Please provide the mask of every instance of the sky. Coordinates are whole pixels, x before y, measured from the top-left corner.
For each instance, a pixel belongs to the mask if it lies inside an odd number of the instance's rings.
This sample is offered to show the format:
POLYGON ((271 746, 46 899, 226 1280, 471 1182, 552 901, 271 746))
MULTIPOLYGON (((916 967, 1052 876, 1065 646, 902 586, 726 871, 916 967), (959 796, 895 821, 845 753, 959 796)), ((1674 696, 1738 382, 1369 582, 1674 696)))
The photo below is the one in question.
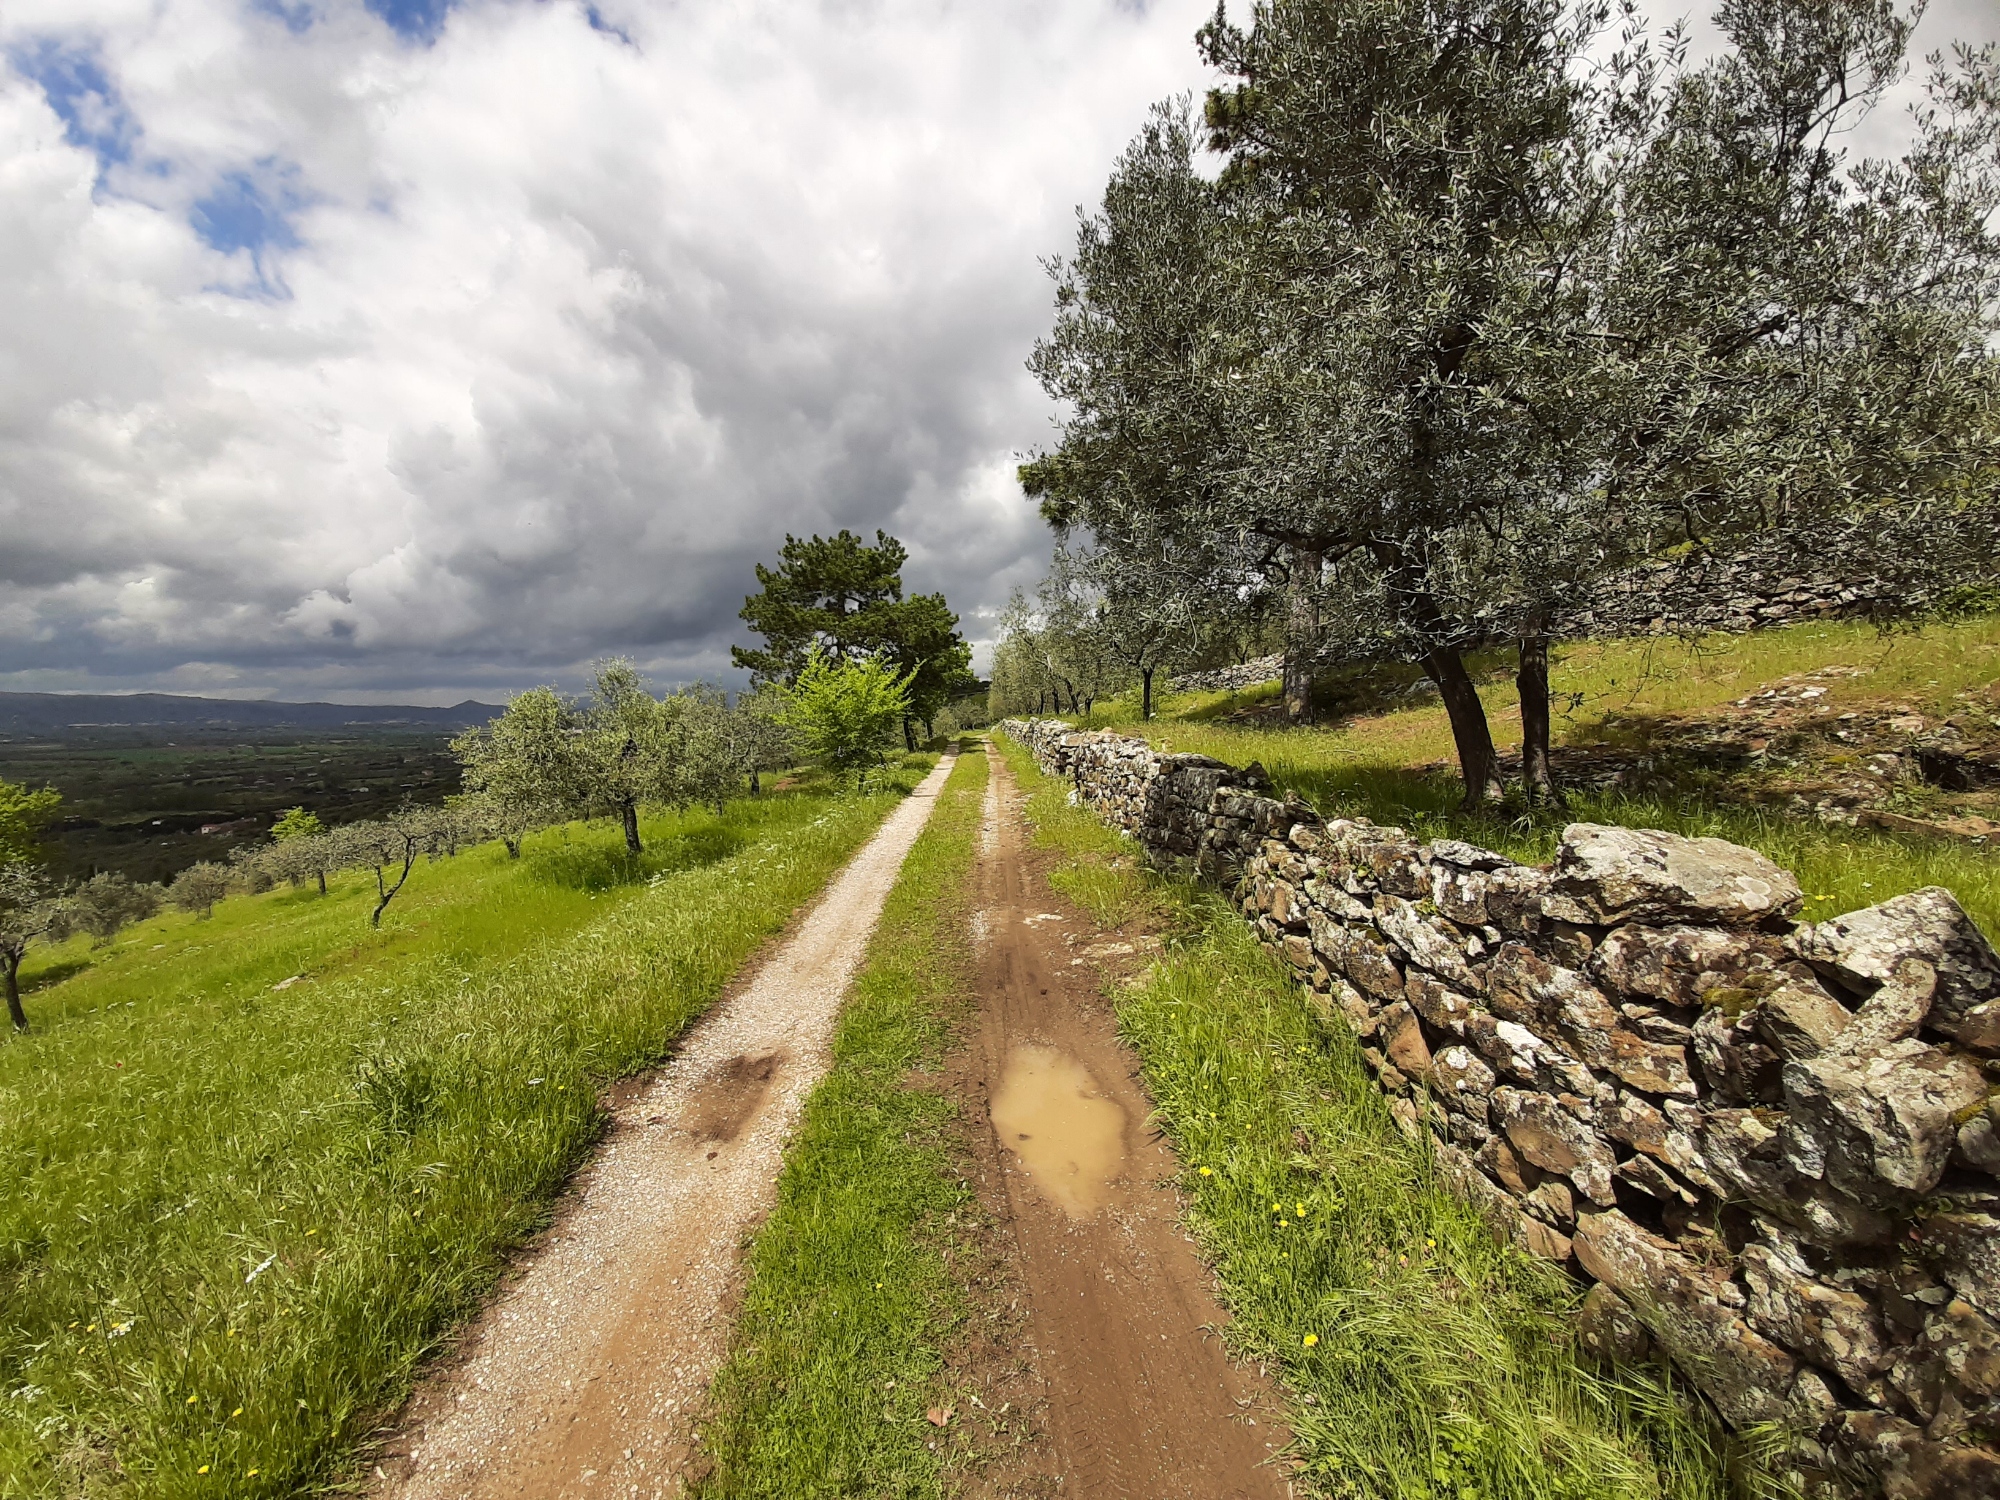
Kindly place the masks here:
MULTIPOLYGON (((1050 540, 1012 477, 1020 458, 1049 438, 1053 413, 1024 366, 1052 311, 1044 258, 1060 253, 1152 101, 1211 83, 1192 42, 1209 0, 6 0, 0 37, 0 688, 441 703, 578 680, 591 658, 629 654, 658 681, 729 680, 728 644, 749 639, 735 612, 786 535, 884 528, 910 548, 906 587, 945 592, 973 640, 989 640, 1010 589, 1039 578, 1050 540)), ((2000 33, 1996 0, 1937 0, 1918 45, 2000 33)))

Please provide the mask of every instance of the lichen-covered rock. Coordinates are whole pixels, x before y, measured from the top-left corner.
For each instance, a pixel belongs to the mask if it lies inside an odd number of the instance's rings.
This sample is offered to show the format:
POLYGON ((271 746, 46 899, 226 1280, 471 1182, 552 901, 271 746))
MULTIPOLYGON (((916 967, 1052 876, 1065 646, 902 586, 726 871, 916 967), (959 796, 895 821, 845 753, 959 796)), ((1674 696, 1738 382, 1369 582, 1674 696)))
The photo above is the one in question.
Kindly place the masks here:
POLYGON ((1505 932, 1516 935, 1531 935, 1542 928, 1542 904, 1551 889, 1551 877, 1547 871, 1535 867, 1515 865, 1488 872, 1484 895, 1484 903, 1489 921, 1505 932))
POLYGON ((1988 1052, 2000 1052, 2000 958, 1951 892, 1941 887, 1929 887, 1798 930, 1791 939, 1793 950, 1815 968, 1863 993, 1888 980, 1897 964, 1910 956, 1926 960, 1937 973, 1937 994, 1929 1024, 1967 1045, 1988 1052))
POLYGON ((1603 1282, 1598 1282, 1586 1296, 1577 1316, 1577 1335, 1583 1347, 1605 1362, 1615 1364, 1638 1364, 1652 1353, 1652 1339, 1631 1306, 1603 1282))
POLYGON ((1741 1104, 1777 1104, 1783 1101, 1782 1057, 1763 1042, 1754 1011, 1743 1013, 1733 1020, 1719 1007, 1705 1011, 1692 1030, 1696 1054, 1710 1088, 1726 1102, 1741 1104))
POLYGON ((1815 1280, 1804 1266, 1763 1245, 1753 1244, 1744 1248, 1739 1261, 1749 1295, 1745 1313, 1755 1327, 1793 1352, 1837 1373, 1854 1390, 1863 1390, 1893 1361, 1892 1345, 1871 1302, 1852 1292, 1828 1287, 1815 1280))
POLYGON ((1432 1058, 1429 1079, 1430 1086, 1449 1108, 1485 1124, 1489 1118, 1491 1092, 1497 1077, 1489 1066, 1466 1046, 1446 1047, 1432 1058))
POLYGON ((1646 1195, 1663 1203, 1677 1202, 1686 1208, 1697 1207, 1700 1199, 1694 1190, 1676 1178, 1652 1156, 1640 1152, 1618 1165, 1614 1176, 1646 1195))
POLYGON ((1466 1021, 1480 1006, 1473 1000, 1452 990, 1433 976, 1413 968, 1406 976, 1405 998, 1419 1016, 1431 1026, 1458 1036, 1463 1036, 1466 1021))
POLYGON ((1992 1318, 2000 1318, 2000 1214, 1946 1211, 1926 1215, 1917 1222, 1916 1246, 1923 1258, 1956 1293, 1992 1318))
POLYGON ((1543 902, 1543 915, 1557 920, 1604 925, 1626 922, 1699 922, 1727 926, 1749 926, 1794 914, 1804 897, 1795 878, 1757 852, 1710 837, 1691 839, 1659 831, 1574 823, 1564 830, 1550 894, 1543 902))
POLYGON ((1411 901, 1387 895, 1378 898, 1376 919, 1379 929, 1401 948, 1410 960, 1460 990, 1476 992, 1485 986, 1468 961, 1461 936, 1441 919, 1425 915, 1411 901))
POLYGON ((1383 1048, 1390 1063, 1404 1075, 1421 1082, 1429 1078, 1432 1067, 1432 1057, 1416 1015, 1407 1003, 1400 1001, 1383 1009, 1380 1032, 1383 1048))
POLYGON ((1695 1091, 1683 1046, 1651 1040, 1625 1027, 1605 996, 1577 970, 1548 962, 1525 944, 1512 941, 1502 946, 1487 968, 1488 1002, 1497 1015, 1557 1036, 1590 1068, 1611 1073, 1636 1089, 1692 1097, 1695 1091))
POLYGON ((1587 1271, 1630 1303, 1646 1327, 1733 1426, 1783 1420, 1785 1401, 1799 1362, 1776 1344, 1755 1331, 1728 1304, 1742 1298, 1722 1271, 1693 1260, 1667 1241, 1652 1236, 1615 1209, 1580 1217, 1573 1239, 1574 1254, 1587 1271))
POLYGON ((1936 970, 1921 958, 1904 958, 1893 967, 1888 978, 1866 1000, 1823 1052, 1859 1056, 1875 1053, 1888 1044, 1915 1036, 1932 1009, 1937 989, 1936 970))
POLYGON ((1387 943, 1371 928, 1334 922, 1314 908, 1309 914, 1312 945, 1333 972, 1343 975, 1363 991, 1389 1001, 1402 998, 1405 986, 1403 974, 1390 956, 1387 943))
POLYGON ((1958 1124, 1953 1115, 1984 1102, 1988 1087, 1974 1062, 1913 1040, 1903 1040, 1862 1058, 1830 1053, 1785 1065, 1783 1075, 1789 1118, 1785 1153, 1795 1169, 1865 1204, 1887 1207, 1930 1192, 1941 1180, 1955 1146, 1958 1124))
POLYGON ((1601 1087, 1585 1066, 1542 1037, 1516 1022, 1501 1020, 1483 1009, 1466 1017, 1465 1037, 1499 1073, 1525 1085, 1545 1086, 1587 1097, 1596 1097, 1601 1087))
POLYGON ((1961 1123, 1957 1133, 1954 1164, 2000 1177, 2000 1100, 1989 1098, 1986 1106, 1961 1123))
MULTIPOLYGON (((1489 919, 1485 901, 1489 880, 1484 868, 1462 868, 1452 864, 1437 862, 1432 865, 1431 901, 1445 918, 1462 925, 1476 927, 1485 925, 1489 919)), ((1437 843, 1432 846, 1434 861, 1437 843)))
POLYGON ((1499 1241, 1511 1243, 1530 1254, 1557 1262, 1567 1261, 1571 1253, 1570 1238, 1524 1214, 1513 1196, 1494 1184, 1464 1152, 1453 1146, 1440 1144, 1435 1151, 1442 1179, 1474 1207, 1499 1241))
POLYGON ((1633 924, 1616 929, 1594 948, 1587 965, 1592 978, 1616 993, 1690 1009, 1700 1006, 1708 991, 1742 986, 1749 975, 1774 970, 1787 959, 1782 940, 1766 934, 1684 925, 1661 927, 1633 924))
POLYGON ((1611 1175, 1617 1159, 1609 1146, 1571 1111, 1545 1093, 1500 1087, 1493 1094, 1493 1119, 1497 1127, 1504 1130, 1510 1143, 1530 1162, 1544 1170, 1566 1176, 1594 1202, 1608 1206, 1616 1201, 1611 1175))
POLYGON ((1820 985, 1787 982, 1761 1000, 1755 1011, 1755 1025, 1781 1059, 1802 1060, 1816 1056, 1832 1045, 1852 1020, 1850 1013, 1820 985))

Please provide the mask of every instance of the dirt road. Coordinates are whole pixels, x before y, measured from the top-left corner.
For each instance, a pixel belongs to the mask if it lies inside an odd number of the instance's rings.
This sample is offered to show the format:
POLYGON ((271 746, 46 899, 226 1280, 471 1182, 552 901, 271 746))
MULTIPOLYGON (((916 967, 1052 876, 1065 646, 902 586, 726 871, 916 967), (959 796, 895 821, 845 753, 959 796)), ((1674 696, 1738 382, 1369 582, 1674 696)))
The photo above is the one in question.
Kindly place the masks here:
POLYGON ((567 1496, 672 1496, 693 1449, 692 1421, 729 1343, 725 1307, 739 1276, 739 1249, 746 1231, 771 1208, 784 1145, 811 1089, 825 1070, 833 1024, 884 902, 956 758, 947 756, 834 881, 788 942, 694 1029, 674 1062, 616 1108, 607 1146, 525 1274, 479 1321, 464 1359, 429 1382, 411 1404, 403 1430, 384 1455, 378 1494, 396 1500, 565 1500, 567 1496))
POLYGON ((1215 1330, 1225 1321, 1204 1269, 1177 1222, 1176 1161, 1149 1123, 1150 1105, 1089 958, 1089 926, 1050 895, 1025 850, 1018 793, 1003 760, 994 755, 980 865, 981 914, 980 1021, 972 1076, 961 1086, 986 1103, 993 1131, 976 1145, 982 1201, 1013 1247, 1013 1277, 1030 1303, 1023 1351, 1039 1375, 1049 1446, 1040 1474, 995 1475, 997 1493, 1078 1495, 1159 1500, 1275 1500, 1291 1493, 1285 1469, 1272 1461, 1287 1441, 1268 1382, 1228 1361, 1215 1330))

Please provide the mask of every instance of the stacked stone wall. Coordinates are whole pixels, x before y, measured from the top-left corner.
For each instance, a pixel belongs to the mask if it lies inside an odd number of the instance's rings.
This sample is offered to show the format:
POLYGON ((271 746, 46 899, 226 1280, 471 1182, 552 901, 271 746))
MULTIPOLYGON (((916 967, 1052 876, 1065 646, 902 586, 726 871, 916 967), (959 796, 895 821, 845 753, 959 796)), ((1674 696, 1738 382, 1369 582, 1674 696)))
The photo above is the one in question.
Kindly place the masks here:
POLYGON ((1947 890, 1932 887, 1818 924, 1795 920, 1803 899, 1796 878, 1754 851, 1722 841, 1579 823, 1565 829, 1554 864, 1529 867, 1459 840, 1431 840, 1269 796, 1263 773, 1049 720, 1000 725, 1157 864, 1197 870, 1218 882, 1330 1020, 1350 1027, 1405 1133, 1431 1142, 1443 1174, 1503 1238, 1588 1280, 1581 1337, 1611 1358, 1665 1354, 1738 1430, 1777 1424, 1797 1434, 1800 1467, 1815 1494, 1893 1497, 2000 1496, 2000 958, 1947 890))

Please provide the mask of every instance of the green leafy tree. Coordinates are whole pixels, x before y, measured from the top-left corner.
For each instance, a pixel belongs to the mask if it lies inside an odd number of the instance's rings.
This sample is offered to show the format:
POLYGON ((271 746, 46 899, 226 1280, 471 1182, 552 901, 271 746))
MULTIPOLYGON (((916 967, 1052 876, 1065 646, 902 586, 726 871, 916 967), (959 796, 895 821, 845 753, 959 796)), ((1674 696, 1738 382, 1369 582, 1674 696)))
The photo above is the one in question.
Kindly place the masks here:
POLYGON ((379 898, 371 913, 370 926, 379 928, 383 913, 406 884, 419 857, 439 846, 439 820, 435 809, 406 802, 385 818, 343 825, 331 836, 338 841, 340 865, 372 869, 379 898))
POLYGON ((914 748, 914 723, 929 725, 942 705, 970 690, 976 680, 970 672, 971 650, 958 631, 958 620, 941 593, 904 597, 901 570, 908 557, 905 546, 879 529, 873 548, 844 529, 832 538, 787 536, 777 568, 756 567, 761 591, 747 598, 740 616, 767 641, 763 650, 732 646, 732 661, 753 672, 753 681, 761 686, 793 683, 816 647, 848 660, 879 656, 908 681, 908 706, 903 725, 906 747, 914 748))
POLYGON ((810 756, 836 776, 853 772, 858 787, 864 784, 867 772, 883 762, 885 748, 900 721, 909 711, 909 674, 897 675, 878 657, 845 660, 833 652, 816 646, 811 648, 795 682, 785 689, 784 722, 796 733, 810 756))
POLYGON ((877 654, 899 634, 893 616, 903 601, 901 569, 908 557, 905 546, 879 529, 872 547, 844 528, 832 538, 786 536, 777 568, 755 567, 761 592, 747 597, 740 615, 767 642, 763 649, 731 647, 732 662, 751 671, 757 683, 790 683, 804 669, 816 645, 833 654, 850 659, 877 654))
POLYGON ((950 611, 942 593, 910 597, 891 612, 892 634, 882 643, 882 654, 892 669, 908 678, 908 707, 903 720, 906 749, 915 749, 912 721, 923 724, 927 741, 937 714, 948 702, 976 688, 977 679, 971 670, 971 648, 958 633, 958 617, 950 611))
POLYGON ((326 832, 325 825, 315 814, 301 806, 286 810, 276 821, 271 830, 272 840, 281 843, 297 839, 316 837, 326 832))
POLYGON ((1022 472, 1052 522, 1136 560, 1162 544, 1207 561, 1218 599, 1287 595, 1287 704, 1303 712, 1307 668, 1327 644, 1417 660, 1441 690, 1470 802, 1499 792, 1492 735, 1464 658, 1473 646, 1516 641, 1530 792, 1547 789, 1549 619, 1579 583, 1667 545, 1779 529, 1809 553, 1817 527, 1875 512, 1882 497, 1948 511, 1992 473, 2000 79, 1991 50, 1937 63, 1911 151, 1898 162, 1848 162, 1838 143, 1900 72, 1910 19, 1886 0, 1729 0, 1717 14, 1730 51, 1695 71, 1652 47, 1636 14, 1590 0, 1268 0, 1239 28, 1219 13, 1200 38, 1209 62, 1232 80, 1207 99, 1208 144, 1227 158, 1217 181, 1195 168, 1191 134, 1170 107, 1128 152, 1058 279, 1056 329, 1037 351, 1036 372, 1071 408, 1059 447, 1022 472))
POLYGON ((785 721, 786 700, 780 690, 766 686, 739 694, 731 710, 737 751, 753 797, 761 792, 760 778, 763 773, 784 770, 796 764, 801 754, 798 737, 785 721))
POLYGON ((523 836, 530 830, 584 812, 589 802, 589 768, 581 738, 583 727, 576 709, 550 687, 537 687, 514 697, 500 716, 453 739, 451 749, 461 764, 461 783, 504 843, 510 858, 519 858, 523 836))
POLYGON ((45 826, 53 818, 61 800, 60 794, 51 787, 31 790, 25 786, 0 780, 0 863, 39 862, 42 851, 42 836, 45 826))
POLYGON ((134 882, 120 872, 100 872, 70 890, 61 902, 61 918, 51 935, 61 938, 76 930, 89 934, 98 946, 108 942, 125 926, 154 917, 162 904, 162 892, 156 884, 134 882))

